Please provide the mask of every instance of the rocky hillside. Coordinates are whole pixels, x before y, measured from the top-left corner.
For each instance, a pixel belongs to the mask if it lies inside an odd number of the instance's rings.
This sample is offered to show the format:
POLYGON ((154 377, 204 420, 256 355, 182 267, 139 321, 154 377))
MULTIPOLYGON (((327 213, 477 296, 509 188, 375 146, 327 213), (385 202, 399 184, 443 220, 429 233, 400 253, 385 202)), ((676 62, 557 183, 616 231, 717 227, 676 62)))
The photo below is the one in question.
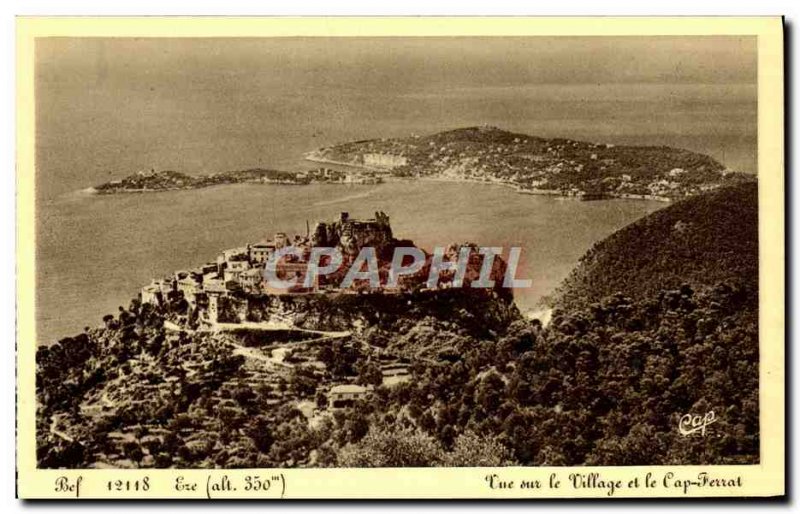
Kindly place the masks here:
POLYGON ((245 318, 249 320, 269 319, 277 314, 283 319, 291 320, 294 326, 310 330, 333 331, 351 330, 355 327, 378 327, 385 330, 395 329, 398 324, 418 322, 426 317, 451 322, 476 335, 483 335, 503 329, 509 322, 520 316, 511 296, 484 289, 455 288, 421 292, 410 292, 398 294, 373 293, 326 295, 271 295, 251 296, 245 304, 235 297, 221 299, 221 310, 226 312, 246 309, 245 318))

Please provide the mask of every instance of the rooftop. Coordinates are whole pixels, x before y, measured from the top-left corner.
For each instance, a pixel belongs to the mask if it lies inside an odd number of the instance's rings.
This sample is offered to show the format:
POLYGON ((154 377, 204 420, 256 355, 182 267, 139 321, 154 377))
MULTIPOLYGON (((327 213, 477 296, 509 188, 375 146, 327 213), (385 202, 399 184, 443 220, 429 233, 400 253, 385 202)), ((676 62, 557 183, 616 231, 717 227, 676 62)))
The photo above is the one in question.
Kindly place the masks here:
POLYGON ((363 386, 352 384, 344 384, 342 385, 338 385, 331 388, 330 393, 364 393, 368 391, 368 388, 363 386))

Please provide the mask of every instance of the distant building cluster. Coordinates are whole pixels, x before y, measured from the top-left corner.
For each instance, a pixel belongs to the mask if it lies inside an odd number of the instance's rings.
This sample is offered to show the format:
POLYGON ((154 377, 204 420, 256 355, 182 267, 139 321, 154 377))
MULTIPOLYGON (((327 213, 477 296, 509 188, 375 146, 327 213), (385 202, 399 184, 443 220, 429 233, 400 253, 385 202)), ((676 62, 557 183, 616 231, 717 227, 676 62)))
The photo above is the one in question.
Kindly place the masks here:
POLYGON ((322 167, 317 169, 297 172, 296 176, 299 180, 311 183, 346 184, 370 185, 383 183, 383 179, 375 173, 366 171, 346 171, 337 170, 325 167, 322 167))
POLYGON ((317 150, 314 158, 320 161, 367 167, 376 172, 404 178, 428 178, 457 182, 463 181, 505 185, 526 194, 568 196, 583 200, 597 200, 607 198, 626 198, 671 201, 701 193, 729 183, 749 179, 727 169, 709 156, 670 147, 640 147, 586 142, 560 138, 547 139, 508 132, 494 127, 481 126, 454 130, 428 136, 369 140, 345 143, 317 150))
POLYGON ((363 155, 363 161, 365 166, 390 169, 406 165, 409 162, 406 156, 382 153, 367 153, 363 155))

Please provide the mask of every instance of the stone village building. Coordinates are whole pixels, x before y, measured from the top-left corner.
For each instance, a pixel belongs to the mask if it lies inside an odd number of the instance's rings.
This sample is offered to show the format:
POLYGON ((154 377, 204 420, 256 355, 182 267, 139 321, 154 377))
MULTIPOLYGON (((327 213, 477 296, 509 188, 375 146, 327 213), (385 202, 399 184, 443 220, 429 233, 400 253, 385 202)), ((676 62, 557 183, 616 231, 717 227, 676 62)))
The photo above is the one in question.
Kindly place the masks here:
POLYGON ((338 218, 331 222, 320 222, 304 237, 296 236, 291 240, 286 233, 277 232, 273 239, 222 251, 215 261, 187 271, 176 272, 172 277, 154 281, 140 290, 140 298, 143 303, 160 304, 171 293, 180 292, 192 308, 200 308, 202 318, 213 324, 219 319, 220 299, 229 295, 234 288, 248 294, 307 294, 330 290, 330 285, 320 284, 318 278, 308 289, 298 285, 287 290, 269 288, 263 278, 264 267, 276 250, 292 244, 304 250, 306 254, 305 259, 281 259, 276 271, 280 279, 296 279, 302 285, 308 266, 307 258, 312 246, 339 247, 344 254, 354 256, 364 246, 381 247, 391 242, 393 238, 389 218, 384 212, 376 212, 373 219, 352 219, 347 212, 342 212, 338 218))

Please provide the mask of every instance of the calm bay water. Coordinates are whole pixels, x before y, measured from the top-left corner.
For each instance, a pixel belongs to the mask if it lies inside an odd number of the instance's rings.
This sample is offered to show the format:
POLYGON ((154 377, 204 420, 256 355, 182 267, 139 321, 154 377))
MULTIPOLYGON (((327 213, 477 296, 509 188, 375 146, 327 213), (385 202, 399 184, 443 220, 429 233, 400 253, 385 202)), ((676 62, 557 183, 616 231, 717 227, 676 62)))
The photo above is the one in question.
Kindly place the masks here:
POLYGON ((522 246, 523 254, 518 277, 533 279, 533 288, 516 292, 517 303, 524 309, 534 307, 538 300, 557 286, 591 244, 636 219, 665 205, 655 202, 621 200, 589 202, 517 194, 508 188, 471 184, 417 182, 394 182, 373 186, 312 185, 308 186, 236 185, 189 191, 107 196, 76 194, 63 196, 43 206, 38 245, 37 321, 39 342, 46 344, 81 331, 84 326, 98 324, 105 313, 115 313, 119 305, 125 305, 149 279, 216 259, 218 251, 269 237, 276 231, 305 234, 306 220, 313 224, 317 220, 332 219, 344 210, 357 217, 370 217, 379 209, 389 214, 396 237, 409 238, 425 248, 466 241, 495 246, 522 246))

